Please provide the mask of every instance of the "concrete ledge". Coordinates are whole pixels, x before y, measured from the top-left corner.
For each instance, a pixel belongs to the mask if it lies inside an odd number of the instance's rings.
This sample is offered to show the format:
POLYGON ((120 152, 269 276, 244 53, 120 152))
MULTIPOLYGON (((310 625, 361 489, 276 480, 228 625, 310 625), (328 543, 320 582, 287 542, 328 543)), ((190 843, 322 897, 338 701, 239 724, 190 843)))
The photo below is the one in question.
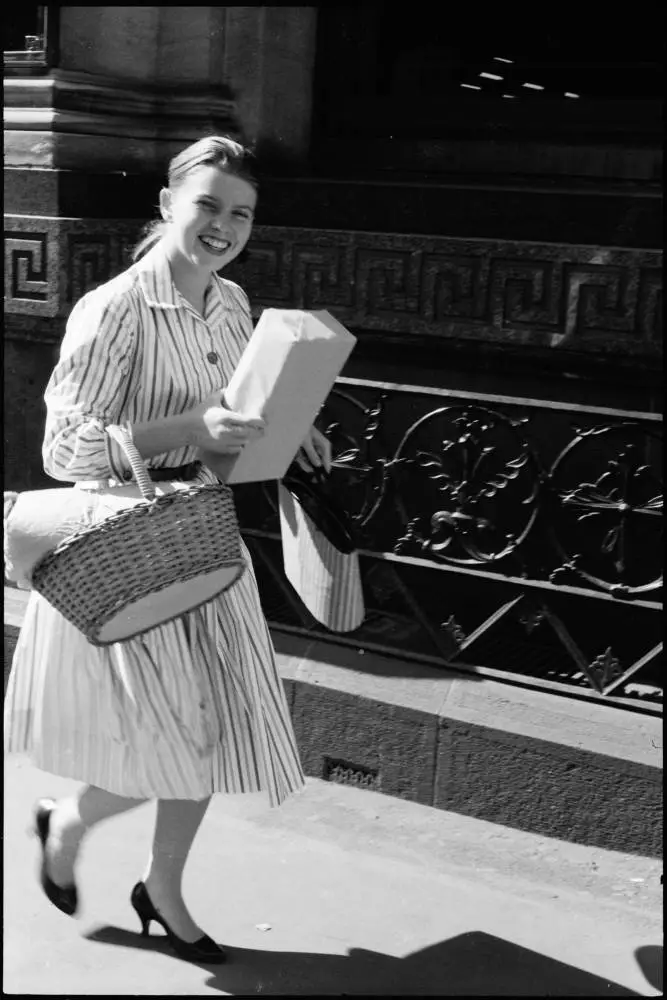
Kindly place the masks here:
MULTIPOLYGON (((662 857, 662 720, 618 708, 509 685, 470 674, 459 674, 396 658, 366 653, 330 642, 273 631, 273 638, 306 774, 356 782, 393 796, 518 829, 581 844, 652 857, 662 857)), ((28 594, 5 587, 5 682, 28 594)))
POLYGON ((596 847, 656 857, 662 857, 662 719, 614 707, 509 685, 471 674, 455 673, 396 658, 360 652, 349 647, 274 631, 273 636, 283 678, 290 693, 293 721, 306 773, 325 778, 329 760, 338 760, 383 793, 518 829, 596 847))

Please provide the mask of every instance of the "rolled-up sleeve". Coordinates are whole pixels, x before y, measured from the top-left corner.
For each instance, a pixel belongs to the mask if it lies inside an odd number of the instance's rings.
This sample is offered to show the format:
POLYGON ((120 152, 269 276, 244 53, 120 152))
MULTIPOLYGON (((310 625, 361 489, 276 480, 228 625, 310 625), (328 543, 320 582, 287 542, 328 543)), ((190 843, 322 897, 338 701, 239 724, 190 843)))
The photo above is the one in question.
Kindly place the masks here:
POLYGON ((58 361, 45 392, 47 414, 43 453, 45 473, 58 481, 72 482, 93 479, 122 478, 129 464, 118 445, 111 440, 105 429, 110 424, 121 423, 130 390, 131 377, 135 361, 136 332, 127 292, 111 295, 103 288, 82 298, 70 314, 58 361))

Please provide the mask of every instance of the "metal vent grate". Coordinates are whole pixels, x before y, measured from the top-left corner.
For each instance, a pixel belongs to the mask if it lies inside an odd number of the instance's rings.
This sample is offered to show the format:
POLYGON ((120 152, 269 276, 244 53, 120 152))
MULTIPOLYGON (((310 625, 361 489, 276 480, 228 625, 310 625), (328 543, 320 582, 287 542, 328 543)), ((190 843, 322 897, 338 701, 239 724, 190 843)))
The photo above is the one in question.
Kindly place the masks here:
POLYGON ((355 786, 373 790, 379 790, 379 778, 377 770, 350 763, 342 760, 323 757, 323 776, 324 780, 339 784, 355 786))

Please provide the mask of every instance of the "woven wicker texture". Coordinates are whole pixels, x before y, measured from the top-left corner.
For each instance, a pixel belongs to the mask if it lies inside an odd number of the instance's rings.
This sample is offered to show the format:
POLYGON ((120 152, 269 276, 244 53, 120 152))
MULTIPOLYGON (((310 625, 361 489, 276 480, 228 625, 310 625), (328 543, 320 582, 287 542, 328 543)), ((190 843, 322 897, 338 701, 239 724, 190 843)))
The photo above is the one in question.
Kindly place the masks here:
POLYGON ((81 531, 67 539, 41 560, 32 575, 33 587, 96 646, 126 640, 193 609, 205 600, 210 600, 238 580, 245 567, 241 553, 239 528, 231 489, 224 485, 203 485, 157 497, 141 459, 125 431, 117 435, 118 428, 108 429, 126 450, 145 502, 112 515, 101 524, 81 531), (195 587, 187 583, 214 573, 214 586, 195 587), (144 600, 172 587, 161 614, 159 600, 144 600), (173 584, 184 583, 179 608, 174 605, 173 584), (132 610, 135 605, 148 609, 148 620, 142 622, 132 610), (123 631, 123 621, 127 622, 127 635, 123 631))

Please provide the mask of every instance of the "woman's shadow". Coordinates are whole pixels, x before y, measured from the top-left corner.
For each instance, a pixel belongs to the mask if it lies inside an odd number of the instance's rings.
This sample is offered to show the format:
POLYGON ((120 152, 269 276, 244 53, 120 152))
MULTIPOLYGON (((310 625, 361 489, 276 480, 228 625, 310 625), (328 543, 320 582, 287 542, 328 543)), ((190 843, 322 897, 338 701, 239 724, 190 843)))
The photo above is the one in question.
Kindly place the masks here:
MULTIPOLYGON (((347 955, 271 951, 228 947, 228 963, 219 967, 197 962, 207 974, 205 984, 229 995, 250 996, 259 994, 284 995, 511 996, 641 996, 630 989, 483 932, 474 930, 400 958, 361 949, 351 949, 347 955)), ((107 926, 85 935, 91 940, 112 945, 141 948, 171 955, 164 936, 147 938, 120 928, 107 926)))

